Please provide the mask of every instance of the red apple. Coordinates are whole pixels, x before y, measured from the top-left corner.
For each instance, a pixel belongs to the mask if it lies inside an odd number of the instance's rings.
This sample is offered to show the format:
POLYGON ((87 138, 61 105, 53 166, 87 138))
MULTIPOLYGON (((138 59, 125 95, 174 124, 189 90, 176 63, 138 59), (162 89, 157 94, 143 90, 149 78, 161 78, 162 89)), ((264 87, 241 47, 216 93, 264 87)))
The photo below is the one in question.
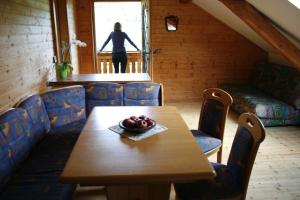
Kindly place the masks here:
POLYGON ((137 121, 138 119, 140 119, 135 116, 131 116, 130 119, 136 121, 137 121))
POLYGON ((147 120, 145 120, 147 124, 148 127, 153 125, 153 119, 152 121, 149 117, 147 120))
POLYGON ((140 128, 146 128, 147 126, 147 122, 144 120, 141 120, 137 121, 137 127, 140 128))
POLYGON ((126 118, 123 122, 123 125, 128 128, 132 128, 136 127, 136 121, 135 121, 130 118, 127 119, 126 118))

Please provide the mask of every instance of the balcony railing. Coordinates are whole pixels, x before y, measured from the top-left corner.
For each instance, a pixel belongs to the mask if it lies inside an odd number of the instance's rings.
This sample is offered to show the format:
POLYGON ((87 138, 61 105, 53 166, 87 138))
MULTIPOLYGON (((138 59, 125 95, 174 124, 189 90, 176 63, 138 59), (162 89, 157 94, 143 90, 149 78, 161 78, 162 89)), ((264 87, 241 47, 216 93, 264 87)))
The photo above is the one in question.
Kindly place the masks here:
MULTIPOLYGON (((98 52, 97 55, 97 73, 104 74, 114 73, 114 67, 112 61, 112 53, 110 52, 98 52)), ((139 52, 127 52, 127 56, 128 60, 126 69, 126 73, 142 73, 142 64, 141 53, 139 52)), ((119 67, 119 72, 121 72, 121 70, 119 67)))

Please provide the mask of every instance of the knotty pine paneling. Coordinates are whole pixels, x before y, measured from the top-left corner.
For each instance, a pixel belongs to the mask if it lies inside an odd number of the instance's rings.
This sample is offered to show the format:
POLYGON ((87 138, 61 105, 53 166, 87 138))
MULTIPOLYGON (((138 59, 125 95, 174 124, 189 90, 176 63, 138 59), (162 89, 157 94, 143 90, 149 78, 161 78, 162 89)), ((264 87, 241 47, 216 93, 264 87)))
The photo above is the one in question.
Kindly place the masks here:
POLYGON ((13 105, 22 97, 34 92, 38 92, 45 89, 47 80, 55 76, 55 70, 52 62, 52 58, 54 54, 53 47, 53 40, 51 24, 50 5, 48 0, 29 0, 25 1, 11 0, 0 0, 0 74, 0 110, 3 110, 13 105))
MULTIPOLYGON (((75 36, 77 40, 76 29, 76 9, 75 11, 76 5, 76 0, 67 0, 67 8, 68 24, 68 28, 69 36, 70 40, 74 39, 75 36)), ((77 74, 79 73, 78 62, 78 47, 73 45, 71 47, 71 61, 73 68, 73 74, 77 74)))
POLYGON ((202 99, 202 92, 205 88, 214 87, 223 82, 246 82, 255 63, 263 60, 267 60, 267 53, 236 32, 225 25, 200 8, 192 3, 181 4, 177 1, 171 0, 151 0, 150 5, 151 43, 152 50, 160 49, 160 52, 152 55, 153 71, 153 78, 155 82, 163 83, 164 89, 165 101, 198 101, 202 99), (164 24, 164 18, 169 15, 177 15, 179 18, 178 32, 166 32, 164 24))

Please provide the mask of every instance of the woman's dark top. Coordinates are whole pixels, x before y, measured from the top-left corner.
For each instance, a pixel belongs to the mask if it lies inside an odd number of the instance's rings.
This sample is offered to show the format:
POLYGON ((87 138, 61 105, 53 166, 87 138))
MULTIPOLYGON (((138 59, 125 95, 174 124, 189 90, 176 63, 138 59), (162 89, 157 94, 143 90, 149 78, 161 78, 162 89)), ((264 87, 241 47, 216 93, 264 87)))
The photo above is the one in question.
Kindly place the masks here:
POLYGON ((139 50, 137 46, 133 43, 125 32, 119 31, 112 31, 109 36, 105 42, 100 50, 101 51, 103 50, 110 40, 111 39, 112 39, 113 45, 113 49, 112 53, 119 53, 126 52, 124 45, 125 37, 128 41, 128 42, 138 50, 139 50))

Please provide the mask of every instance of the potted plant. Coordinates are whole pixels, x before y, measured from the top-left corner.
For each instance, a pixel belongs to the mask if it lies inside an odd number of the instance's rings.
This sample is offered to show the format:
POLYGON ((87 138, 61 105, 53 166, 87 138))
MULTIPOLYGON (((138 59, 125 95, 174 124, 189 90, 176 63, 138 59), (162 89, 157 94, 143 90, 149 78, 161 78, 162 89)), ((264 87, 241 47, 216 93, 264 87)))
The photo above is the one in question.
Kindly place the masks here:
POLYGON ((70 72, 73 70, 72 64, 70 62, 70 54, 71 46, 73 45, 81 47, 85 47, 87 46, 85 42, 80 41, 80 40, 73 39, 69 42, 62 41, 61 54, 62 57, 61 62, 56 65, 56 69, 58 74, 59 74, 60 79, 65 80, 70 72))

